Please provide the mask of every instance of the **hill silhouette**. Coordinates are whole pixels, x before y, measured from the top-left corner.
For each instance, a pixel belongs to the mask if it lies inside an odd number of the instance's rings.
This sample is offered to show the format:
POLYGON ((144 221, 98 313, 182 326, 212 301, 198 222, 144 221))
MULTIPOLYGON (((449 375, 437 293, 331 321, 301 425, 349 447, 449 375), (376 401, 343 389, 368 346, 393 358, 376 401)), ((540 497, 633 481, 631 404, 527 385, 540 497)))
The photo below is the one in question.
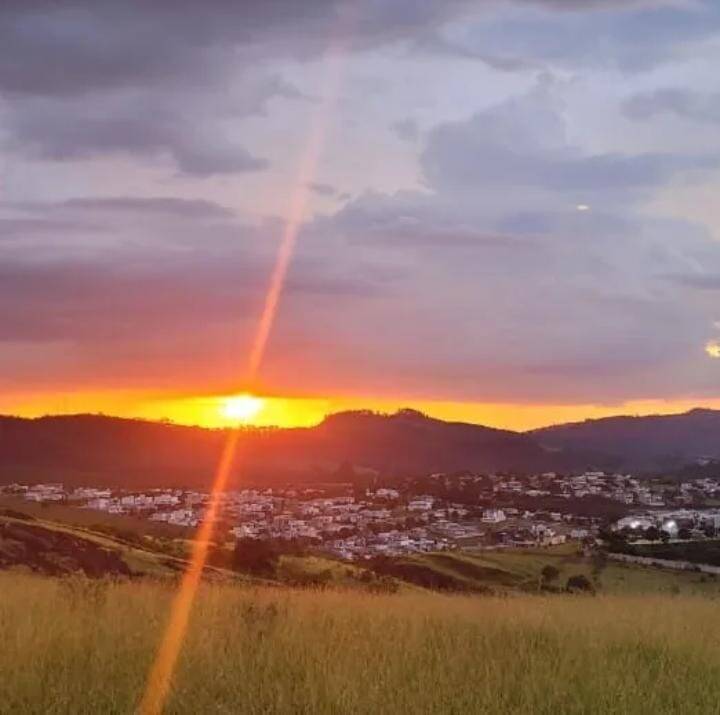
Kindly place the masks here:
MULTIPOLYGON (((545 460, 547 453, 528 435, 463 423, 446 423, 407 409, 390 416, 367 412, 350 412, 331 415, 316 427, 287 429, 243 429, 236 475, 271 478, 276 475, 330 474, 344 461, 387 473, 441 471, 464 468, 483 470, 529 469, 545 460)), ((208 486, 225 436, 225 431, 94 415, 30 418, 0 417, 0 477, 4 482, 37 479, 140 487, 172 485, 208 486)))
POLYGON ((619 416, 558 425, 529 432, 541 444, 552 449, 601 453, 625 468, 647 470, 680 468, 701 458, 720 458, 720 411, 697 408, 681 414, 641 416, 619 416))
MULTIPOLYGON (((696 409, 681 415, 638 417, 616 417, 555 426, 523 433, 458 422, 446 422, 406 408, 390 415, 361 411, 332 414, 316 427, 284 429, 250 428, 242 430, 238 460, 232 479, 233 484, 331 477, 342 462, 373 469, 389 475, 415 474, 466 469, 481 471, 518 471, 573 470, 591 467, 645 470, 679 468, 702 457, 720 458, 720 412, 696 409)), ((77 415, 34 418, 0 417, 0 482, 53 480, 73 484, 103 484, 133 488, 161 486, 205 487, 209 484, 227 431, 94 415, 77 415)))

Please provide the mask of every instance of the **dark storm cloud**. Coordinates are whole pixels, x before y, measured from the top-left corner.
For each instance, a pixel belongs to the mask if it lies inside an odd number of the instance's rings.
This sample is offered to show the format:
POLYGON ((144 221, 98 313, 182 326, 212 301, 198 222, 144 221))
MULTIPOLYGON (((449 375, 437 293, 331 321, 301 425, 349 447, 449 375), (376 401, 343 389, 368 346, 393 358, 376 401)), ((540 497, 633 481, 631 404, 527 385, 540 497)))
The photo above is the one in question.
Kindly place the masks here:
POLYGON ((181 173, 198 177, 259 171, 268 167, 267 160, 228 134, 222 123, 264 112, 271 98, 305 101, 314 99, 276 74, 244 86, 241 78, 258 74, 258 66, 272 59, 316 57, 333 44, 352 51, 409 38, 428 52, 448 52, 481 59, 495 69, 512 71, 536 66, 537 61, 574 59, 591 62, 615 61, 630 66, 646 66, 674 51, 678 44, 709 34, 720 13, 661 8, 619 12, 617 2, 555 2, 548 0, 500 5, 515 10, 499 29, 490 19, 473 26, 458 40, 447 40, 439 29, 447 22, 470 15, 490 16, 498 4, 468 0, 398 1, 297 0, 208 1, 73 0, 69 2, 7 0, 0 7, 0 47, 4 48, 0 71, 0 90, 6 97, 5 127, 10 150, 43 159, 72 161, 121 152, 140 159, 170 159, 181 173), (234 102, 222 106, 229 85, 235 93, 234 102))
POLYGON ((82 101, 34 99, 13 102, 7 112, 5 125, 10 134, 9 145, 16 150, 39 158, 55 160, 80 159, 106 154, 119 153, 133 155, 144 159, 170 157, 182 173, 196 176, 257 171, 267 167, 267 161, 253 156, 243 147, 223 136, 222 131, 214 130, 199 118, 194 118, 191 109, 181 109, 173 97, 162 98, 155 95, 149 99, 133 94, 129 96, 107 97, 82 101))
MULTIPOLYGON (((413 36, 469 12, 498 4, 468 0, 410 0, 349 2, 345 0, 248 0, 239 3, 228 0, 156 0, 150 3, 139 0, 76 0, 60 3, 50 0, 5 0, 0 9, 0 41, 5 59, 0 65, 0 89, 19 94, 41 95, 77 95, 117 88, 212 82, 212 74, 234 58, 239 62, 261 56, 308 56, 321 52, 339 39, 361 48, 413 36)), ((576 11, 546 14, 504 25, 501 42, 540 50, 540 54, 580 51, 589 55, 610 36, 635 54, 686 38, 705 35, 717 14, 669 8, 640 11, 631 15, 576 12, 584 9, 630 7, 655 3, 634 3, 536 0, 524 3, 523 17, 533 6, 576 11), (548 42, 557 21, 578 23, 581 33, 568 31, 561 42, 548 42), (588 47, 587 36, 591 27, 597 28, 598 37, 588 47)), ((498 38, 494 37, 487 47, 496 46, 498 38)))
POLYGON ((258 74, 257 65, 273 58, 314 56, 339 41, 346 47, 366 47, 410 34, 416 28, 434 24, 468 4, 467 0, 444 2, 349 3, 338 0, 316 0, 300 3, 293 0, 268 0, 237 3, 221 0, 206 2, 159 0, 155 2, 96 0, 17 2, 11 0, 0 6, 0 45, 3 49, 3 61, 0 65, 0 89, 7 97, 5 124, 11 150, 44 159, 69 161, 122 152, 143 159, 170 158, 180 172, 197 177, 264 170, 269 163, 229 137, 220 120, 232 120, 263 112, 268 101, 277 97, 301 102, 314 99, 276 74, 246 83, 242 78, 258 74), (224 105, 229 82, 236 96, 224 105))
POLYGON ((190 0, 125 1, 103 0, 77 0, 65 3, 41 0, 30 3, 10 0, 2 4, 0 19, 0 41, 7 59, 0 66, 0 88, 23 94, 78 94, 115 87, 208 81, 210 68, 214 70, 232 58, 231 52, 241 49, 240 60, 256 57, 256 48, 262 48, 263 55, 306 56, 323 51, 330 44, 340 39, 351 39, 353 45, 363 47, 405 36, 420 27, 431 26, 471 4, 468 0, 378 2, 374 0, 358 3, 341 0, 250 0, 243 2, 212 0, 201 3, 190 0))

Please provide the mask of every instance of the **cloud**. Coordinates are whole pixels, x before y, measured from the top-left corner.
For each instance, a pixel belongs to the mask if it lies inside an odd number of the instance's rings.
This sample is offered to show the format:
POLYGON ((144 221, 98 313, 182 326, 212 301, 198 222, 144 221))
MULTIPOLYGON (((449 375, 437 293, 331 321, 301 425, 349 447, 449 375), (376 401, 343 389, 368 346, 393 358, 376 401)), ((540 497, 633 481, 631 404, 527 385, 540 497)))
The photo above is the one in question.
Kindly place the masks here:
POLYGON ((605 2, 591 3, 558 1, 542 3, 525 3, 523 8, 507 3, 499 13, 462 23, 441 47, 444 52, 451 51, 484 61, 495 58, 519 65, 515 68, 511 63, 506 69, 523 69, 522 63, 571 68, 586 67, 630 73, 642 72, 686 54, 690 57, 692 46, 718 35, 720 31, 720 7, 714 2, 641 2, 637 3, 605 2))
MULTIPOLYGON (((0 226, 11 224, 14 230, 0 241, 0 300, 4 307, 0 321, 0 345, 5 356, 1 384, 55 345, 65 345, 65 354, 77 356, 72 360, 46 364, 41 381, 68 380, 85 385, 89 379, 118 385, 138 380, 163 384, 170 379, 195 384, 236 380, 253 334, 282 231, 282 222, 273 219, 254 226, 243 222, 224 206, 200 199, 121 197, 81 198, 50 204, 0 205, 0 226)), ((358 259, 349 267, 336 255, 330 256, 317 244, 297 257, 285 289, 285 298, 309 316, 312 303, 330 301, 337 309, 382 293, 391 276, 358 259)))
POLYGON ((17 0, 4 1, 0 17, 0 41, 9 60, 0 67, 0 88, 14 93, 40 95, 76 95, 119 88, 208 82, 214 71, 233 60, 242 62, 263 57, 305 57, 319 54, 340 39, 360 48, 390 42, 424 27, 432 26, 472 5, 468 0, 387 3, 377 2, 349 3, 344 0, 313 0, 299 4, 291 0, 251 0, 241 3, 213 0, 199 4, 191 0, 144 2, 135 0, 119 3, 108 0, 78 0, 61 6, 51 0, 39 0, 30 4, 17 0))
POLYGON ((542 65, 535 61, 518 56, 504 54, 499 49, 497 54, 491 54, 476 46, 471 42, 466 42, 461 39, 454 39, 443 34, 442 30, 435 29, 429 32, 416 40, 413 44, 414 51, 423 54, 432 54, 450 58, 477 61, 486 65, 490 68, 502 72, 515 72, 542 69, 542 65))
POLYGON ((702 122, 714 124, 720 123, 720 93, 706 93, 680 88, 663 88, 649 92, 636 94, 625 101, 623 107, 624 113, 632 119, 641 120, 663 114, 667 114, 702 122))
POLYGON ((720 273, 708 273, 697 271, 699 272, 671 276, 672 279, 684 285, 702 290, 711 291, 720 291, 720 273))
POLYGON ((568 143, 562 112, 551 85, 541 82, 533 92, 473 115, 469 120, 441 124, 429 132, 421 163, 427 185, 440 193, 472 194, 474 205, 487 213, 505 212, 503 228, 524 222, 531 232, 541 228, 539 222, 547 221, 554 211, 576 211, 579 205, 591 205, 604 214, 623 209, 680 176, 690 177, 720 166, 720 154, 687 155, 663 153, 626 154, 612 153, 589 153, 568 143))
MULTIPOLYGON (((206 2, 75 0, 71 3, 5 1, 0 9, 0 41, 6 60, 0 66, 0 88, 5 98, 3 126, 11 152, 45 160, 70 161, 124 153, 140 161, 169 161, 182 174, 198 177, 258 172, 268 168, 268 160, 247 146, 237 124, 251 115, 264 114, 270 101, 308 102, 316 98, 284 77, 276 63, 316 59, 331 47, 361 51, 405 41, 426 54, 444 54, 481 60, 497 71, 514 71, 555 63, 617 64, 625 68, 644 69, 674 54, 683 44, 706 37, 720 28, 720 13, 704 5, 701 10, 644 3, 535 1, 500 5, 463 0, 380 2, 256 0, 240 3, 218 0, 206 2), (461 33, 444 31, 454 24, 463 28, 461 33)), ((402 124, 394 130, 409 139, 413 134, 411 126, 402 124)))
POLYGON ((103 197, 70 199, 57 204, 53 208, 77 209, 86 212, 118 212, 126 215, 130 213, 149 214, 181 218, 209 219, 228 219, 234 217, 234 213, 229 209, 214 202, 202 199, 182 199, 174 197, 141 197, 126 196, 122 197, 103 197))
POLYGON ((0 43, 8 60, 0 65, 0 89, 5 99, 3 122, 8 149, 21 156, 54 161, 68 161, 123 154, 142 161, 170 161, 181 174, 197 177, 255 172, 268 168, 268 161, 250 150, 239 136, 239 120, 266 112, 269 101, 312 102, 317 100, 274 69, 278 62, 316 58, 332 46, 358 50, 389 43, 442 21, 472 4, 467 0, 420 3, 348 3, 344 0, 315 0, 299 3, 282 0, 252 0, 241 3, 217 0, 199 4, 189 0, 152 2, 99 0, 78 0, 63 4, 42 0, 31 4, 10 0, 0 7, 0 43))
POLYGON ((267 167, 268 161, 256 158, 226 135, 217 120, 195 119, 191 111, 174 105, 175 99, 157 96, 151 100, 135 94, 86 101, 34 99, 14 102, 6 113, 5 127, 9 134, 8 145, 12 150, 39 158, 58 161, 89 158, 111 154, 125 154, 146 160, 153 157, 157 159, 170 158, 182 173, 198 176, 259 171, 267 167))
POLYGON ((333 197, 337 195, 337 189, 333 186, 329 184, 318 182, 311 182, 308 187, 316 194, 320 196, 327 197, 333 197))
POLYGON ((591 154, 569 143, 561 106, 555 100, 553 88, 544 86, 461 121, 443 123, 429 130, 421 160, 426 182, 424 191, 368 192, 350 202, 330 218, 318 219, 307 231, 327 245, 341 241, 344 257, 358 253, 398 269, 392 284, 392 304, 385 304, 381 315, 354 310, 351 323, 356 334, 374 336, 363 349, 363 363, 351 365, 361 384, 413 394, 453 396, 457 399, 574 401, 682 394, 710 389, 715 379, 696 353, 716 318, 716 305, 710 290, 720 269, 720 247, 702 227, 680 220, 649 216, 640 209, 646 199, 684 174, 716 165, 716 160, 672 154, 591 154), (581 197, 594 207, 592 211, 577 211, 581 197), (392 385, 382 379, 383 374, 392 375, 392 385))
MULTIPOLYGON (((397 2, 330 0, 246 0, 241 3, 224 0, 207 0, 201 4, 191 0, 159 0, 149 3, 138 0, 74 0, 70 3, 58 3, 53 0, 5 0, 0 11, 0 41, 6 60, 0 66, 0 89, 20 95, 82 96, 92 92, 143 86, 164 87, 171 83, 200 85, 212 79, 213 72, 234 60, 244 62, 272 56, 303 58, 318 55, 340 40, 350 48, 364 49, 412 37, 478 10, 491 11, 495 3, 470 0, 401 0, 397 2)), ((574 0, 532 0, 520 6, 519 14, 530 12, 527 6, 555 10, 573 10, 576 16, 584 9, 632 7, 658 3, 574 0)), ((679 14, 679 32, 683 32, 683 16, 679 14)), ((566 11, 551 14, 570 16, 566 11)))
MULTIPOLYGON (((359 192, 377 157, 341 152, 326 160, 340 163, 354 198, 328 183, 312 182, 311 191, 346 202, 332 215, 319 216, 303 225, 262 375, 274 391, 297 391, 297 374, 303 374, 303 389, 320 394, 355 392, 478 400, 587 401, 706 393, 717 385, 716 365, 701 352, 716 319, 720 250, 701 226, 648 214, 648 201, 675 182, 691 180, 718 166, 717 154, 604 150, 576 144, 568 130, 569 111, 547 78, 530 93, 477 112, 477 103, 527 85, 527 76, 491 74, 487 84, 450 91, 440 110, 419 94, 403 94, 352 119, 363 131, 387 141, 387 128, 419 147, 417 185, 388 157, 387 187, 400 175, 418 190, 359 192)), ((357 53, 356 75, 387 68, 388 57, 421 62, 475 60, 504 73, 544 67, 587 71, 591 81, 607 70, 638 74, 679 56, 718 32, 718 13, 710 3, 658 8, 652 3, 578 2, 362 2, 273 0, 189 2, 5 0, 0 11, 0 42, 8 59, 0 67, 4 147, 17 157, 59 162, 122 155, 195 178, 261 172, 285 147, 263 150, 246 128, 257 123, 265 140, 317 99, 304 71, 333 44, 357 53), (381 47, 366 67, 362 53, 381 47)), ((40 381, 211 388, 236 381, 256 325, 284 223, 278 217, 251 223, 219 203, 173 196, 174 183, 152 181, 110 196, 0 206, 0 334, 3 386, 32 364, 40 381)), ((649 116, 663 110, 709 116, 709 98, 677 95, 639 99, 633 111, 649 116)), ((350 83, 339 103, 344 118, 353 109, 359 87, 350 83)), ((207 196, 208 186, 185 181, 181 189, 207 196)), ((622 146, 622 137, 609 136, 607 145, 622 146)))
POLYGON ((413 143, 417 141, 420 135, 420 131, 417 121, 411 118, 408 118, 396 121, 391 124, 390 128, 395 134, 401 140, 413 143))

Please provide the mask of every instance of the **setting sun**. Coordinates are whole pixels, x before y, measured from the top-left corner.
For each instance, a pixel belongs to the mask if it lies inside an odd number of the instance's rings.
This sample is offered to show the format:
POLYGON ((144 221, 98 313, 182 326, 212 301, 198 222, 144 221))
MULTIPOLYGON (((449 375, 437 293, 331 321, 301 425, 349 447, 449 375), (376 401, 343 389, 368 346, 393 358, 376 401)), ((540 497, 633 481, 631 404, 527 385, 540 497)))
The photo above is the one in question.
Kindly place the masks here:
POLYGON ((265 402, 262 398, 248 394, 242 394, 235 396, 229 397, 224 400, 221 407, 222 414, 226 417, 240 422, 247 423, 251 422, 263 409, 265 402))

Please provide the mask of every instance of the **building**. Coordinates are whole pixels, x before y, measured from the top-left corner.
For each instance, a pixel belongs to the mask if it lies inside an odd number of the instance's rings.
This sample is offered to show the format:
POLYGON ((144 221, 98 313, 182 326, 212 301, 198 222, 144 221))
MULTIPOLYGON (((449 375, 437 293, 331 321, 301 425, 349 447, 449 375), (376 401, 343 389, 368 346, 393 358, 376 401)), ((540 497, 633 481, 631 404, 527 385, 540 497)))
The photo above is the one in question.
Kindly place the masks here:
POLYGON ((507 517, 504 511, 500 509, 485 509, 483 512, 482 521, 489 523, 499 523, 505 521, 507 517))

